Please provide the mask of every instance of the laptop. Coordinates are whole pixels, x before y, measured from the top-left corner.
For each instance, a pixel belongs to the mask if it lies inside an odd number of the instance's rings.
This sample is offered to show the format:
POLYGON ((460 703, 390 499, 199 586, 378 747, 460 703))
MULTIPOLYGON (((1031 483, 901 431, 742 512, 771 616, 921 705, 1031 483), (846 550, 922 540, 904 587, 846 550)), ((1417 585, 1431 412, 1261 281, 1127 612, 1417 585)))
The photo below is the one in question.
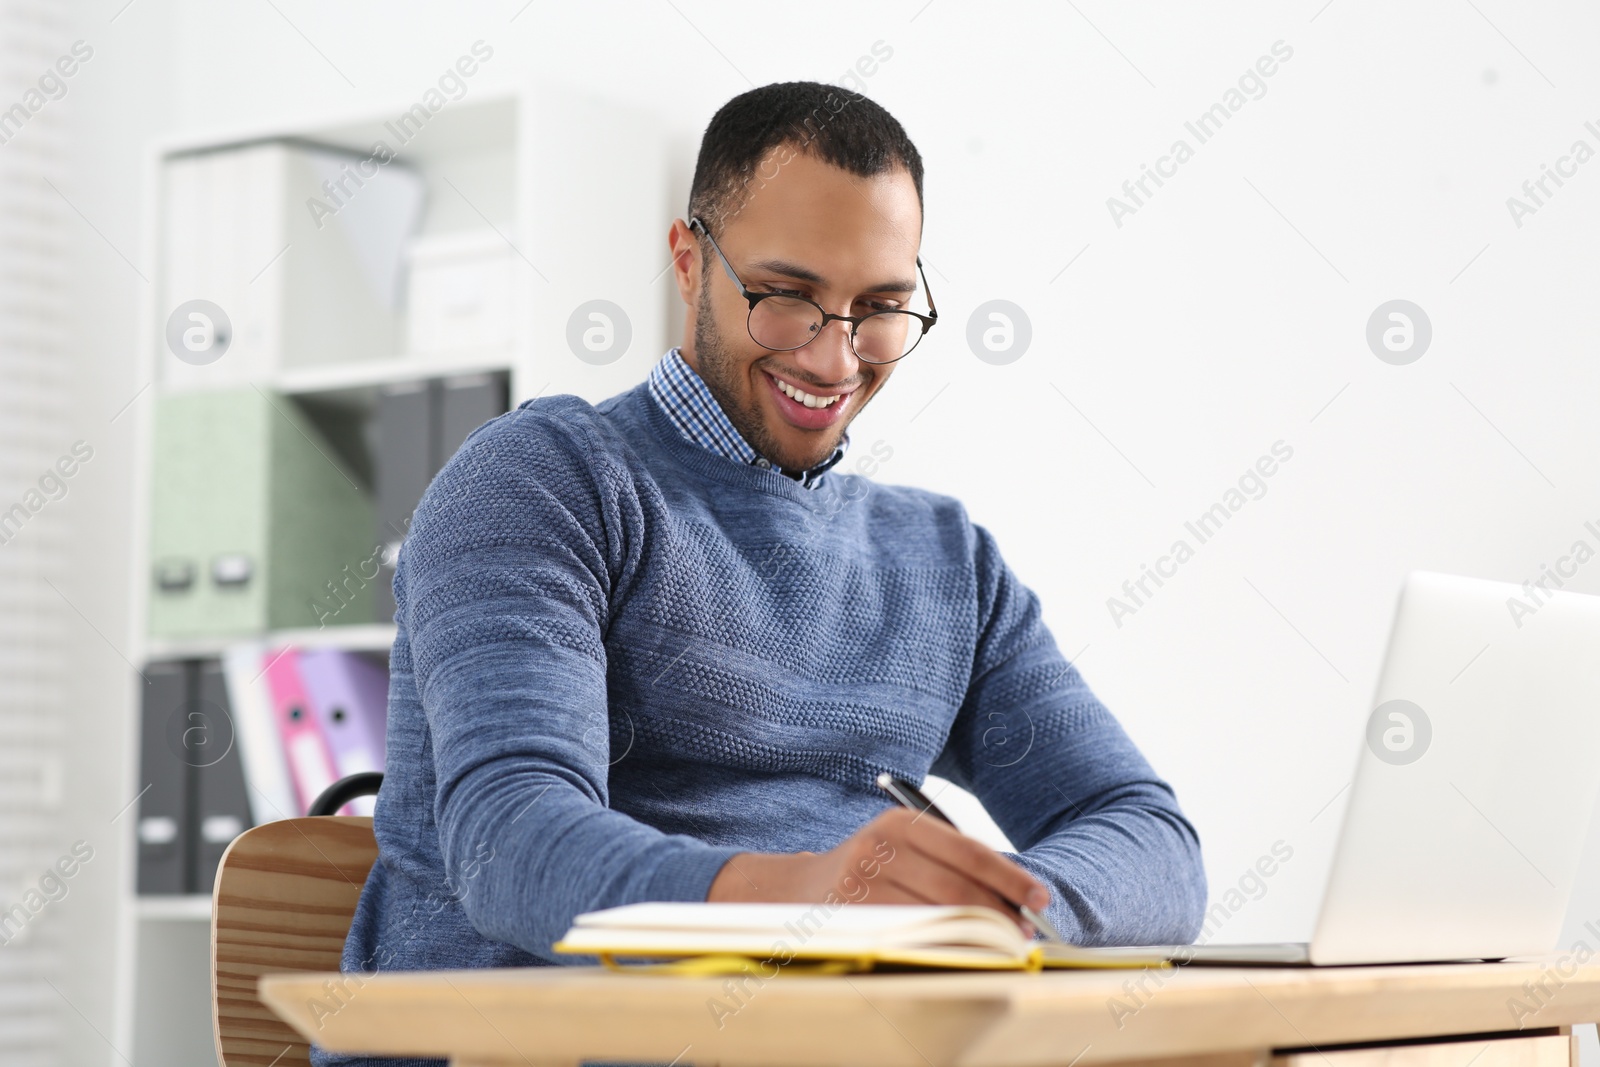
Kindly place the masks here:
POLYGON ((1600 596, 1415 571, 1404 582, 1312 941, 1307 943, 1152 946, 1093 950, 1128 963, 1146 956, 1178 963, 1339 965, 1481 960, 1546 954, 1557 947, 1600 786, 1600 596))

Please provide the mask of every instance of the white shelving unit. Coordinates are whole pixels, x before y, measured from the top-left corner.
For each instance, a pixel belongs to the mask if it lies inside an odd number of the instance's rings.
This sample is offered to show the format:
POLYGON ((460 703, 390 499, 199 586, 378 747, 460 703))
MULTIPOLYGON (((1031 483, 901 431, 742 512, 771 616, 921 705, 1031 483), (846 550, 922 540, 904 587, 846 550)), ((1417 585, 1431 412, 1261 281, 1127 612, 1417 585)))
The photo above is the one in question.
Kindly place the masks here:
MULTIPOLYGON (((360 652, 387 652, 393 644, 396 631, 392 624, 373 623, 327 627, 270 631, 262 635, 252 635, 247 639, 263 641, 268 647, 334 648, 360 652)), ((204 658, 218 656, 227 648, 245 639, 237 636, 184 639, 147 639, 143 651, 145 660, 204 658)))
MULTIPOLYGON (((596 401, 636 382, 665 347, 677 297, 667 272, 666 231, 687 188, 684 177, 667 173, 674 156, 652 117, 601 101, 574 97, 558 87, 529 83, 511 92, 472 94, 446 104, 396 155, 423 175, 428 199, 419 235, 434 236, 492 227, 516 249, 518 299, 513 343, 506 350, 411 358, 404 354, 352 363, 295 367, 252 384, 300 399, 367 409, 385 384, 449 375, 500 371, 508 376, 512 407, 530 397, 568 392, 596 401), (579 305, 594 299, 612 300, 628 313, 634 342, 621 360, 600 368, 580 361, 566 348, 567 319, 579 305)), ((141 898, 136 893, 136 818, 122 820, 122 903, 119 909, 114 1046, 134 1050, 134 1067, 198 1067, 215 1064, 209 1002, 209 894, 141 898)), ((148 603, 148 539, 151 472, 151 404, 140 403, 134 532, 137 566, 132 591, 134 662, 213 656, 239 640, 381 652, 394 643, 393 625, 368 624, 182 640, 154 639, 144 634, 148 603)), ((172 155, 266 140, 290 139, 369 153, 375 141, 396 142, 386 124, 415 105, 413 100, 354 114, 305 116, 264 128, 232 129, 151 145, 143 172, 145 248, 161 248, 162 167, 172 155)), ((157 282, 143 311, 137 350, 152 395, 162 392, 164 363, 173 359, 162 339, 167 315, 157 282)), ((132 677, 117 721, 127 796, 139 793, 139 699, 132 677)))
POLYGON ((337 365, 295 368, 277 376, 274 383, 277 391, 287 395, 344 395, 376 388, 395 381, 424 377, 491 372, 509 372, 515 370, 515 362, 506 353, 488 353, 475 357, 470 354, 450 360, 422 358, 410 359, 402 358, 337 365))
POLYGON ((140 920, 159 921, 192 920, 207 921, 211 914, 211 897, 206 894, 185 894, 136 897, 135 912, 140 920))

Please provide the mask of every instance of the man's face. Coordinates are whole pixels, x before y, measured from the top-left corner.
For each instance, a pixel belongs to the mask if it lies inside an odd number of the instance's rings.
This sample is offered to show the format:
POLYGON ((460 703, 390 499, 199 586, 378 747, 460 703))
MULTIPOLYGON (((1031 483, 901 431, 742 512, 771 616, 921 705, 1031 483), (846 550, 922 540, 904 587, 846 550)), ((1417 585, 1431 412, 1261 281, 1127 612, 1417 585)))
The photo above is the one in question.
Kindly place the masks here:
MULTIPOLYGON (((895 306, 926 312, 925 294, 914 294, 921 212, 913 180, 902 167, 872 178, 860 178, 788 146, 779 146, 759 165, 750 184, 734 197, 730 217, 720 223, 708 219, 714 239, 751 292, 782 291, 807 297, 830 313, 857 316, 895 306)), ((831 321, 807 345, 791 351, 772 351, 753 341, 748 330, 749 308, 709 244, 704 247, 703 270, 698 236, 678 220, 670 236, 680 293, 690 309, 681 353, 707 385, 739 432, 758 452, 786 470, 805 470, 830 457, 848 426, 898 365, 861 362, 852 351, 848 323, 831 321), (816 397, 811 407, 789 396, 784 386, 816 397)))

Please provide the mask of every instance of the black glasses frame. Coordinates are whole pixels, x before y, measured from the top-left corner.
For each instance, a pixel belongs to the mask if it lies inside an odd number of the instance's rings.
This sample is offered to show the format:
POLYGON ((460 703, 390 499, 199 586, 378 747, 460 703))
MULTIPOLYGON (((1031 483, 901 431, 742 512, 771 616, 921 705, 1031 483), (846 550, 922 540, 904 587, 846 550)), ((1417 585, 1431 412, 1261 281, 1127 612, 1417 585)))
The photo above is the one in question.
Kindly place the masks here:
MULTIPOLYGON (((773 351, 794 351, 804 347, 817 337, 830 321, 836 320, 849 323, 851 348, 859 360, 876 365, 886 365, 902 359, 917 347, 937 321, 938 315, 919 255, 915 261, 929 305, 928 315, 906 309, 889 309, 860 316, 840 315, 828 312, 813 300, 786 293, 753 293, 741 280, 702 220, 697 216, 690 219, 688 225, 691 230, 697 228, 706 238, 719 258, 726 273, 738 288, 742 297, 747 301, 751 314, 762 300, 773 297, 802 301, 816 308, 822 319, 815 333, 800 345, 787 349, 769 349, 773 351), (861 324, 868 319, 885 315, 909 315, 920 322, 921 329, 916 342, 906 352, 892 360, 877 361, 863 356, 856 347, 856 334, 861 324)), ((747 317, 747 332, 756 343, 769 348, 754 336, 747 317)))

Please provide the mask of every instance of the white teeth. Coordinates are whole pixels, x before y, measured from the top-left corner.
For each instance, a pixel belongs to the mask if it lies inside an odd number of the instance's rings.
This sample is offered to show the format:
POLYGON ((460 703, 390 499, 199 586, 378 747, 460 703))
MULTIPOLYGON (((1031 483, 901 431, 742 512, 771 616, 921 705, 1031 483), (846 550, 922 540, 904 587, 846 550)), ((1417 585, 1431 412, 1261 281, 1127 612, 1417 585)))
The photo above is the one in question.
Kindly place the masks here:
POLYGON ((786 395, 809 408, 817 409, 831 406, 840 399, 841 394, 824 397, 820 397, 809 394, 780 379, 773 377, 780 389, 786 395))

